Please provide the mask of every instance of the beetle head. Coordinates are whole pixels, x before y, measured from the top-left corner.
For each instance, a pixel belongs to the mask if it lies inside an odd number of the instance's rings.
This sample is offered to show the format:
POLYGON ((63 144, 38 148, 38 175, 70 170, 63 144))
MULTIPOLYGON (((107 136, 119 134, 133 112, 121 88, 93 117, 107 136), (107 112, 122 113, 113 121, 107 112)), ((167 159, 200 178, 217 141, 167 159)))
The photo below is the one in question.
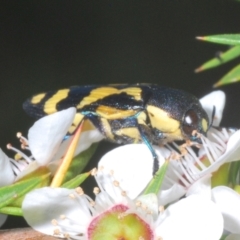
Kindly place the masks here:
POLYGON ((201 143, 201 141, 197 133, 203 134, 205 137, 209 127, 209 120, 207 114, 203 108, 199 105, 194 105, 189 109, 187 110, 183 116, 181 129, 183 136, 187 139, 201 143))

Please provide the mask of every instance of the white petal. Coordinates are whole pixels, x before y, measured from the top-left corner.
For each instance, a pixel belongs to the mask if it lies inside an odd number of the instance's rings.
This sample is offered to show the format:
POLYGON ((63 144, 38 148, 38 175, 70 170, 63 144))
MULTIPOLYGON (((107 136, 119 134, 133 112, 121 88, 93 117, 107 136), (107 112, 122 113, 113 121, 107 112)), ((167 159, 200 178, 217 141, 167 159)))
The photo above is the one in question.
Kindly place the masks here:
MULTIPOLYGON (((74 155, 75 156, 89 148, 93 143, 101 141, 104 138, 102 134, 96 129, 93 130, 81 132, 79 142, 78 144, 75 152, 74 155)), ((70 137, 62 143, 60 147, 55 156, 54 156, 52 161, 58 160, 65 154, 66 150, 70 143, 72 139, 72 137, 70 137)))
POLYGON ((94 130, 86 131, 81 134, 80 138, 79 143, 76 150, 75 155, 77 155, 90 147, 93 143, 101 141, 104 137, 97 129, 94 130))
POLYGON ((180 166, 181 162, 173 160, 169 162, 169 167, 168 165, 167 171, 162 184, 161 189, 158 195, 159 201, 161 205, 165 205, 174 202, 179 199, 184 195, 185 195, 187 191, 187 187, 182 185, 181 182, 184 178, 185 173, 183 172, 181 167, 180 166))
MULTIPOLYGON (((135 199, 143 190, 152 178, 153 176, 153 157, 148 147, 144 144, 129 144, 117 148, 105 154, 99 162, 98 167, 104 170, 97 175, 102 174, 101 178, 103 179, 101 183, 109 194, 112 197, 116 196, 115 190, 113 189, 111 184, 104 184, 104 175, 114 172, 114 179, 118 181, 122 190, 126 191, 127 195, 132 199, 135 199)), ((161 166, 169 156, 171 154, 170 150, 163 147, 158 147, 154 146, 154 150, 158 156, 159 166, 161 166)), ((164 195, 164 198, 167 198, 168 192, 167 190, 164 195)), ((172 185, 167 187, 165 188, 170 188, 172 185)))
POLYGON ((8 215, 2 214, 0 214, 0 227, 4 224, 7 219, 8 215))
POLYGON ((212 189, 212 194, 213 200, 219 208, 223 215, 224 219, 224 229, 232 233, 235 233, 240 234, 240 195, 233 190, 227 187, 221 186, 220 187, 216 187, 212 189))
POLYGON ((69 108, 69 109, 58 112, 42 118, 36 122, 30 129, 28 133, 29 146, 34 157, 39 164, 40 165, 45 165, 49 162, 56 152, 70 126, 71 125, 76 112, 76 108, 69 108))
POLYGON ((74 190, 65 189, 61 188, 56 188, 44 187, 46 188, 37 189, 27 194, 22 204, 22 208, 24 217, 29 225, 36 230, 46 234, 52 235, 54 229, 59 228, 56 226, 52 226, 51 222, 54 218, 60 223, 67 227, 68 225, 72 228, 76 227, 80 232, 80 228, 84 225, 85 229, 90 219, 90 214, 84 203, 81 199, 74 199, 69 197, 70 194, 74 192, 74 190), (59 219, 60 215, 64 215, 70 219, 75 221, 66 222, 63 220, 59 219))
POLYGON ((175 201, 179 199, 184 195, 185 195, 187 190, 184 187, 177 183, 176 183, 172 185, 172 186, 165 190, 161 190, 158 195, 158 197, 160 204, 165 206, 166 205, 175 201))
POLYGON ((167 208, 167 210, 162 214, 163 221, 159 225, 156 230, 157 236, 161 237, 165 240, 181 239, 188 240, 219 240, 221 236, 223 228, 223 219, 221 214, 216 205, 211 201, 200 197, 196 195, 193 195, 181 200, 167 208))
POLYGON ((224 154, 219 157, 216 161, 207 168, 201 172, 201 175, 211 174, 213 172, 217 171, 219 167, 223 165, 224 163, 239 160, 240 152, 240 130, 238 130, 231 136, 228 143, 227 144, 227 148, 224 154))
MULTIPOLYGON (((124 190, 131 199, 136 198, 142 191, 146 186, 152 177, 153 169, 153 158, 151 153, 148 148, 145 144, 129 144, 131 145, 126 145, 118 147, 104 155, 98 163, 98 167, 102 169, 107 174, 113 171, 115 180, 116 180, 120 183, 120 187, 124 190)), ((110 192, 109 193, 110 189, 105 190, 114 198, 114 194, 110 192)))
POLYGON ((195 195, 198 194, 207 199, 211 199, 211 176, 205 175, 207 176, 205 176, 197 181, 191 185, 186 194, 186 196, 189 196, 195 194, 195 195))
POLYGON ((0 187, 12 184, 13 183, 15 178, 13 170, 11 165, 10 160, 4 152, 0 149, 0 173, 1 171, 0 178, 0 187))
POLYGON ((240 234, 232 234, 228 235, 225 239, 226 240, 240 240, 240 234))
POLYGON ((209 118, 210 123, 212 118, 213 107, 215 106, 216 110, 213 122, 213 126, 219 126, 220 123, 222 118, 222 114, 225 106, 225 98, 226 100, 225 94, 223 91, 217 90, 219 91, 214 91, 200 99, 200 101, 203 107, 207 113, 209 118))
POLYGON ((239 160, 240 152, 240 130, 239 130, 234 133, 233 134, 230 138, 227 144, 227 148, 225 154, 224 153, 223 157, 227 158, 227 162, 229 162, 239 160))
POLYGON ((39 168, 39 164, 35 161, 32 162, 19 173, 16 178, 15 181, 17 181, 24 177, 25 176, 33 172, 39 168))

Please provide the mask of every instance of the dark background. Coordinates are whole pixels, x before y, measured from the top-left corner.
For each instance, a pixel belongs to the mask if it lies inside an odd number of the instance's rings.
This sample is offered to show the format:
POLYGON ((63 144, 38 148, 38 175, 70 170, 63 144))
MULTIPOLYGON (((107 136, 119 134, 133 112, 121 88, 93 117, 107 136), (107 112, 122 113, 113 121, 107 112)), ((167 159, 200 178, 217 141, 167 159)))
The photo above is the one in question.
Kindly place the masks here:
MULTIPOLYGON (((222 45, 217 45, 195 41, 195 36, 225 33, 238 33, 240 20, 240 3, 228 0, 208 1, 183 0, 179 1, 168 0, 150 1, 111 0, 91 1, 87 0, 77 1, 66 0, 36 1, 0 1, 0 8, 0 146, 6 151, 5 144, 12 141, 16 146, 15 133, 21 130, 26 136, 28 127, 34 122, 22 111, 22 104, 24 100, 35 93, 62 88, 74 85, 118 83, 156 83, 186 90, 200 97, 211 91, 213 83, 238 63, 238 59, 219 68, 198 74, 194 74, 194 69, 202 63, 215 55, 217 51, 227 49, 222 45)), ((227 93, 227 104, 222 125, 240 127, 239 99, 240 83, 221 88, 227 93)), ((15 218, 10 218, 4 228, 23 226, 21 222, 15 218)), ((99 159, 105 148, 109 148, 109 144, 103 143, 94 158, 99 159)))

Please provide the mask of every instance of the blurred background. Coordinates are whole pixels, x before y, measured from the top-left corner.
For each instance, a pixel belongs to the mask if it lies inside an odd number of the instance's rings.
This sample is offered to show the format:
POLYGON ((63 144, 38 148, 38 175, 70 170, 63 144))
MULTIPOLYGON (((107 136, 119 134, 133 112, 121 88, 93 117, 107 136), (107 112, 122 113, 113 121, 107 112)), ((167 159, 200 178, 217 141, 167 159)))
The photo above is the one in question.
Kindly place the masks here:
MULTIPOLYGON (((219 51, 226 50, 227 46, 201 42, 194 39, 199 36, 227 33, 239 33, 240 27, 240 2, 228 0, 208 1, 186 1, 169 0, 147 1, 142 0, 130 1, 123 0, 79 1, 44 0, 40 1, 13 1, 1 1, 0 6, 0 134, 0 147, 10 155, 5 146, 9 142, 19 146, 15 136, 17 131, 21 131, 26 137, 28 128, 33 124, 33 120, 28 117, 22 110, 22 104, 25 99, 36 93, 63 88, 75 85, 121 83, 153 83, 182 89, 190 92, 200 97, 212 91, 212 85, 240 61, 236 60, 220 67, 203 73, 195 74, 194 69, 212 57, 219 51)), ((220 88, 227 93, 227 102, 222 125, 227 126, 240 127, 240 114, 239 107, 240 83, 220 88)), ((11 217, 2 228, 24 227, 24 221, 18 218, 11 217)), ((107 143, 101 143, 100 147, 94 157, 95 161, 114 145, 107 143)), ((94 167, 94 160, 87 169, 94 167)))

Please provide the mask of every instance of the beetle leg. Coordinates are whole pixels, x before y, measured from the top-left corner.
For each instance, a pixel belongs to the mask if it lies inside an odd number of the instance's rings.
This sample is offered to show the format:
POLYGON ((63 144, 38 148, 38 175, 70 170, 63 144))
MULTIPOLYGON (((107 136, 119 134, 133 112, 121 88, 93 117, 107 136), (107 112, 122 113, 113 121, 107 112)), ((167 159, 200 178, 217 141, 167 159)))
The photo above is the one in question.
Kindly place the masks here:
POLYGON ((139 123, 138 128, 143 142, 144 142, 151 152, 153 157, 153 175, 155 175, 159 168, 159 164, 158 157, 155 151, 152 146, 151 142, 151 131, 146 125, 140 124, 139 123))

